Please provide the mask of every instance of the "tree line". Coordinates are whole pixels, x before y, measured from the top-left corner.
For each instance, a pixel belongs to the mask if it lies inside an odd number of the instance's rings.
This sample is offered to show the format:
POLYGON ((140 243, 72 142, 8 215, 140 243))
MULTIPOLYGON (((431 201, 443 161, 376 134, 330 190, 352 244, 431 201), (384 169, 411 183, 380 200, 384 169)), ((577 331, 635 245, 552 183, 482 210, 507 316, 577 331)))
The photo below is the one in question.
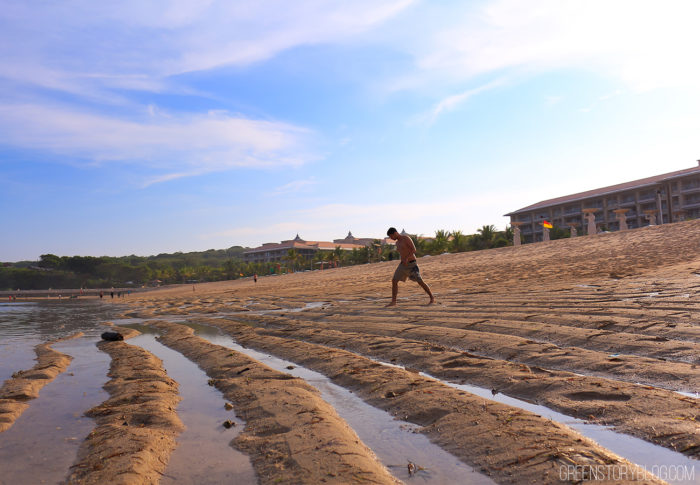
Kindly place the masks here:
MULTIPOLYGON (((378 239, 372 245, 347 251, 337 247, 332 251, 317 251, 312 258, 308 258, 293 250, 288 251, 282 261, 266 263, 248 263, 243 260, 243 253, 247 248, 235 246, 228 249, 181 253, 164 253, 154 256, 143 257, 134 255, 121 257, 59 256, 52 254, 41 255, 39 261, 25 261, 14 263, 6 263, 0 266, 0 289, 7 290, 22 289, 140 287, 144 286, 228 280, 259 275, 277 274, 291 271, 308 270, 394 260, 398 260, 398 254, 393 246, 384 244, 378 239)), ((512 230, 497 231, 494 225, 485 225, 474 234, 468 236, 460 231, 437 230, 434 237, 427 238, 411 236, 417 251, 417 256, 434 255, 479 250, 512 245, 512 230)))

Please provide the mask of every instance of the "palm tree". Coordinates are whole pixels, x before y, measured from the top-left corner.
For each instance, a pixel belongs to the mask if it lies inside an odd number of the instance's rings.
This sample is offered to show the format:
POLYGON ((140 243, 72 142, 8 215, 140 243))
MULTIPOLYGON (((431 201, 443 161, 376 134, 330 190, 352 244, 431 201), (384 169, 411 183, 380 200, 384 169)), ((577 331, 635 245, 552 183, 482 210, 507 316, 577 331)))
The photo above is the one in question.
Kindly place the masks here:
POLYGON ((437 230, 435 233, 435 237, 431 245, 432 250, 433 254, 440 254, 444 253, 447 249, 449 244, 449 233, 444 230, 437 230))
POLYGON ((328 262, 329 262, 329 267, 336 267, 338 263, 339 259, 337 254, 334 252, 329 252, 326 257, 328 262))
POLYGON ((425 240, 421 238, 419 238, 415 235, 409 235, 413 242, 416 249, 416 256, 420 257, 428 253, 428 246, 425 240))
POLYGON ((339 265, 341 261, 342 261, 344 256, 344 252, 342 248, 340 246, 336 246, 333 252, 334 258, 335 263, 336 261, 336 265, 339 265))
POLYGON ((324 263, 326 260, 328 253, 318 250, 314 255, 312 259, 313 263, 314 263, 314 267, 318 266, 320 270, 321 269, 323 265, 317 263, 324 263))
POLYGON ((300 254, 294 249, 289 249, 285 258, 286 261, 290 266, 293 272, 295 268, 300 259, 300 254))
POLYGON ((495 236, 496 230, 495 225, 485 225, 477 230, 478 235, 478 239, 476 242, 480 250, 488 248, 493 247, 493 241, 495 236))
POLYGON ((467 245, 468 241, 466 236, 460 230, 456 230, 451 233, 452 239, 449 246, 453 252, 462 252, 467 250, 467 245))

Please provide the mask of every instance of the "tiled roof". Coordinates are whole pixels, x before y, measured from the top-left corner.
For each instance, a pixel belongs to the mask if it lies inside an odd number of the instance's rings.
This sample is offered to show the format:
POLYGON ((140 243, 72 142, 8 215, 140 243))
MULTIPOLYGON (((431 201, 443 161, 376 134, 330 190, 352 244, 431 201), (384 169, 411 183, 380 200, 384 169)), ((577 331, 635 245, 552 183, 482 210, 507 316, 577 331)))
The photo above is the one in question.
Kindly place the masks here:
POLYGON ((316 249, 316 248, 307 244, 297 242, 293 241, 287 241, 280 243, 266 243, 261 246, 254 248, 244 252, 244 254, 248 254, 260 252, 274 251, 288 249, 316 249))
POLYGON ((664 174, 615 185, 610 186, 542 201, 537 203, 506 214, 505 216, 513 215, 538 209, 600 196, 612 193, 641 188, 658 184, 681 176, 696 174, 700 174, 700 166, 664 174))

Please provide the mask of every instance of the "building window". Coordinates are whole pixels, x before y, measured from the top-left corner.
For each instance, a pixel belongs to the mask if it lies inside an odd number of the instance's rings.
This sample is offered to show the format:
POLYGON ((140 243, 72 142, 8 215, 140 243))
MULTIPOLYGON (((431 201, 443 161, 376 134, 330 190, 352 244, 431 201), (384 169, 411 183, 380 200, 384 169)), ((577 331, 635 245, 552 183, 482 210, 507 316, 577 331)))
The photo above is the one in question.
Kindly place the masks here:
POLYGON ((639 191, 639 199, 640 201, 652 199, 656 196, 656 190, 652 189, 648 189, 650 190, 639 191))
POLYGON ((692 205, 700 203, 700 193, 694 193, 692 194, 686 194, 684 197, 684 206, 692 205))
POLYGON ((621 205, 626 204, 634 204, 635 202, 635 194, 633 193, 625 193, 620 196, 620 203, 621 205))
POLYGON ((690 190, 700 188, 700 178, 694 178, 682 181, 682 190, 690 190))

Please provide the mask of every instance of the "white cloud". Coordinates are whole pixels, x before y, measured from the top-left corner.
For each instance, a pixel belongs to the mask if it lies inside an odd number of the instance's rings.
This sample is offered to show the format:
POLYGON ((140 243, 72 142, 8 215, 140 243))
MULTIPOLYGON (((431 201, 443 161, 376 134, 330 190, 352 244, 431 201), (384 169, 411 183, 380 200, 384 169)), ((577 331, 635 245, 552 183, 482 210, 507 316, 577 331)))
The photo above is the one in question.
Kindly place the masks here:
POLYGON ((299 0, 292 3, 282 0, 261 0, 254 2, 183 0, 131 0, 116 3, 76 0, 50 3, 29 0, 5 3, 0 14, 0 77, 76 93, 76 86, 146 90, 164 90, 163 78, 187 72, 205 70, 227 65, 243 65, 268 59, 288 49, 304 45, 344 42, 391 18, 412 4, 413 0, 357 0, 350 2, 339 0, 299 0))
POLYGON ((301 180, 296 180, 288 183, 276 188, 269 193, 269 195, 276 196, 294 194, 307 190, 318 183, 314 176, 309 178, 301 180))
POLYGON ((437 103, 433 108, 428 116, 425 116, 429 123, 434 123, 441 114, 452 111, 471 98, 481 93, 502 85, 506 82, 502 79, 499 79, 485 84, 476 88, 470 89, 460 93, 446 97, 437 103))
POLYGON ((150 181, 146 185, 186 176, 241 167, 260 168, 278 166, 299 166, 315 158, 310 147, 314 135, 310 130, 281 122, 248 119, 223 112, 189 115, 167 113, 151 108, 147 117, 135 121, 54 106, 6 104, 0 106, 0 143, 18 147, 41 150, 101 162, 137 162, 168 172, 150 181))
POLYGON ((583 69, 619 79, 637 91, 677 85, 694 86, 700 72, 700 64, 691 61, 696 55, 697 37, 695 24, 700 15, 700 3, 690 0, 681 0, 663 3, 653 0, 541 0, 535 3, 527 0, 500 0, 476 9, 470 4, 460 9, 441 10, 441 6, 430 5, 423 16, 429 15, 432 6, 445 22, 418 37, 407 47, 415 56, 418 69, 434 78, 458 81, 508 70, 521 73, 542 72, 565 68, 583 69))

